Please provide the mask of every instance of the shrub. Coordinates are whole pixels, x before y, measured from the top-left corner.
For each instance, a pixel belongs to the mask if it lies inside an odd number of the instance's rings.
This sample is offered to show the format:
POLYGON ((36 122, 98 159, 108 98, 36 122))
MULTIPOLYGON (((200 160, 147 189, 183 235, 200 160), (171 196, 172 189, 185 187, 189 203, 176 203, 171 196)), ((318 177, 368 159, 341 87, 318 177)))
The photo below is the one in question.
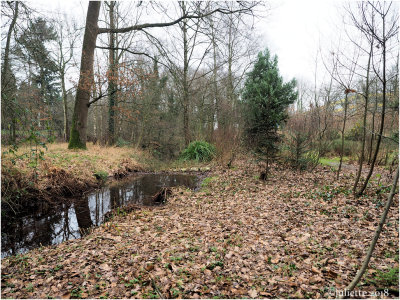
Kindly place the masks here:
POLYGON ((283 157, 285 161, 289 163, 292 167, 297 169, 304 170, 315 167, 318 163, 319 156, 317 150, 310 150, 311 148, 310 135, 302 133, 298 131, 296 132, 289 132, 287 136, 284 140, 284 142, 281 148, 283 157))
POLYGON ((122 147, 127 146, 131 143, 129 142, 124 140, 123 138, 119 137, 118 138, 116 142, 116 147, 122 147))
POLYGON ((377 279, 377 281, 386 286, 394 286, 398 284, 399 280, 399 268, 397 267, 393 268, 391 268, 387 271, 386 272, 378 270, 377 279))
POLYGON ((211 144, 208 143, 204 141, 195 141, 190 143, 187 147, 181 154, 181 158, 184 160, 208 161, 212 160, 214 157, 216 152, 216 148, 211 144))
MULTIPOLYGON (((360 151, 360 146, 359 142, 346 140, 344 142, 343 156, 353 156, 359 153, 360 151)), ((337 139, 332 142, 332 146, 331 150, 332 154, 339 155, 341 151, 341 139, 337 139)))
POLYGON ((363 127, 360 125, 362 124, 358 122, 354 125, 355 126, 345 133, 345 136, 347 140, 356 141, 360 141, 362 140, 363 132, 363 127))

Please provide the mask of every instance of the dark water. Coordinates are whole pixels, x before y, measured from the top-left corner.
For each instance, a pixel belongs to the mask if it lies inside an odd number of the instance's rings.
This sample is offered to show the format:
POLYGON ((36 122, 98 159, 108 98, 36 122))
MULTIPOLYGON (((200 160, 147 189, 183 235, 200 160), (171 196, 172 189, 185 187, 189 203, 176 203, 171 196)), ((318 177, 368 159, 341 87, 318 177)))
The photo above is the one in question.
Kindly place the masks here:
POLYGON ((104 220, 104 215, 113 209, 132 203, 147 206, 156 205, 156 203, 152 203, 151 196, 159 192, 162 187, 184 186, 193 189, 198 185, 198 177, 193 175, 173 174, 142 174, 134 177, 130 177, 91 193, 81 199, 72 199, 66 203, 58 205, 50 205, 44 202, 38 207, 16 217, 12 218, 6 216, 2 216, 1 241, 1 254, 2 258, 7 256, 25 252, 43 245, 52 245, 60 243, 67 240, 79 238, 84 230, 92 226, 100 225, 104 220))

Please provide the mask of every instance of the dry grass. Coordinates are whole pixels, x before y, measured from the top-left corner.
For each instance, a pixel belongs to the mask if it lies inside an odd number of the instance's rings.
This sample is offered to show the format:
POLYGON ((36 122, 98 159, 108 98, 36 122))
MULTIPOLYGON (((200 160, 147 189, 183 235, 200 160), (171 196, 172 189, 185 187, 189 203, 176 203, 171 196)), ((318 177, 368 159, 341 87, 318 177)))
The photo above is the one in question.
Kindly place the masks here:
MULTIPOLYGON (((99 184, 94 174, 100 174, 104 176, 122 176, 131 171, 136 170, 142 170, 145 166, 141 162, 150 157, 147 154, 137 149, 125 147, 120 148, 116 147, 103 147, 89 143, 87 150, 68 150, 68 143, 48 144, 47 149, 41 148, 44 151, 36 166, 32 164, 35 160, 32 154, 32 148, 28 146, 21 146, 15 154, 2 155, 2 173, 3 179, 14 178, 17 172, 21 179, 15 187, 10 187, 10 189, 22 189, 25 185, 34 183, 36 189, 41 190, 51 189, 66 185, 79 186, 83 190, 85 186, 99 184)), ((3 153, 9 149, 3 147, 3 153)))
POLYGON ((67 150, 67 143, 50 145, 45 155, 45 162, 48 161, 53 165, 70 171, 77 176, 85 178, 92 177, 95 172, 107 172, 109 176, 113 175, 116 172, 123 166, 127 166, 140 169, 144 167, 140 165, 138 160, 145 155, 142 151, 132 148, 128 148, 124 147, 120 148, 116 147, 102 147, 98 145, 88 144, 88 150, 67 150))

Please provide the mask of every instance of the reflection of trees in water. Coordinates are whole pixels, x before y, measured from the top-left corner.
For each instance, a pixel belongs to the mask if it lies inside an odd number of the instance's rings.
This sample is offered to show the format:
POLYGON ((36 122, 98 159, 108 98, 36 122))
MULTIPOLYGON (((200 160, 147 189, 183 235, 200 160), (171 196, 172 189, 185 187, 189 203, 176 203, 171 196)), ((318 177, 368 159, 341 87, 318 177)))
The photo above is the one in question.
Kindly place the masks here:
POLYGON ((88 197, 86 197, 75 201, 74 206, 76 216, 80 232, 83 233, 87 232, 87 229, 93 226, 93 224, 91 218, 88 200, 88 197))
POLYGON ((56 209, 48 209, 45 211, 41 209, 34 212, 31 211, 19 214, 11 217, 7 216, 3 216, 2 221, 2 225, 1 244, 2 252, 6 252, 10 254, 16 254, 22 250, 23 251, 39 247, 42 245, 50 245, 57 235, 55 231, 56 225, 62 221, 63 215, 62 210, 56 209))
POLYGON ((79 237, 79 233, 75 230, 72 229, 73 225, 70 224, 70 213, 71 205, 69 204, 67 205, 63 205, 62 209, 63 213, 63 221, 60 226, 58 231, 55 230, 55 236, 59 242, 67 241, 68 240, 72 238, 77 238, 79 237))
POLYGON ((110 203, 111 209, 116 209, 114 208, 120 207, 120 196, 119 192, 120 192, 119 188, 115 187, 111 187, 110 190, 110 203))
POLYGON ((7 253, 7 255, 12 255, 42 246, 58 243, 74 238, 78 238, 80 234, 76 225, 84 231, 88 228, 92 226, 88 201, 84 199, 74 206, 75 211, 78 224, 71 224, 70 220, 71 212, 71 205, 67 204, 59 205, 47 210, 41 209, 28 213, 23 214, 21 213, 14 217, 4 216, 2 220, 1 248, 3 253, 7 253))
POLYGON ((104 199, 104 189, 102 193, 97 193, 95 194, 95 198, 94 217, 94 221, 96 225, 100 224, 101 218, 102 214, 101 216, 100 211, 103 212, 104 210, 104 201, 100 201, 103 199, 104 199))
POLYGON ((173 186, 182 185, 193 189, 197 177, 184 175, 145 175, 130 180, 121 185, 108 188, 104 188, 88 197, 81 199, 75 201, 73 207, 70 202, 57 206, 53 206, 46 203, 40 203, 34 208, 28 208, 25 212, 13 217, 7 216, 2 216, 1 229, 2 233, 1 238, 1 248, 3 253, 9 255, 35 248, 40 246, 59 243, 74 238, 80 237, 80 231, 85 231, 90 227, 94 225, 100 225, 103 221, 103 215, 110 210, 131 203, 146 205, 153 205, 150 198, 164 186, 173 186), (74 211, 75 212, 77 224, 74 218, 74 211))

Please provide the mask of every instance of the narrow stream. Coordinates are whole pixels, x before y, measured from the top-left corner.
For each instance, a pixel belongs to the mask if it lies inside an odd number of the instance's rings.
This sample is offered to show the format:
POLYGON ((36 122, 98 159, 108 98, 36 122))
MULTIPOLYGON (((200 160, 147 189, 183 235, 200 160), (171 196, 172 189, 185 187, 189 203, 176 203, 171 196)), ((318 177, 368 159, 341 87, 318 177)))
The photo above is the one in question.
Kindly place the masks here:
POLYGON ((58 244, 71 239, 79 238, 83 229, 100 225, 104 220, 104 215, 113 209, 132 203, 147 206, 157 205, 157 203, 153 203, 151 198, 163 187, 167 187, 184 186, 193 189, 199 184, 199 179, 196 175, 176 174, 141 174, 136 176, 123 179, 109 186, 104 187, 80 199, 73 199, 68 203, 64 203, 57 206, 49 205, 42 205, 41 208, 34 211, 30 211, 12 218, 6 216, 2 216, 1 229, 1 257, 22 253, 41 246, 58 244))

